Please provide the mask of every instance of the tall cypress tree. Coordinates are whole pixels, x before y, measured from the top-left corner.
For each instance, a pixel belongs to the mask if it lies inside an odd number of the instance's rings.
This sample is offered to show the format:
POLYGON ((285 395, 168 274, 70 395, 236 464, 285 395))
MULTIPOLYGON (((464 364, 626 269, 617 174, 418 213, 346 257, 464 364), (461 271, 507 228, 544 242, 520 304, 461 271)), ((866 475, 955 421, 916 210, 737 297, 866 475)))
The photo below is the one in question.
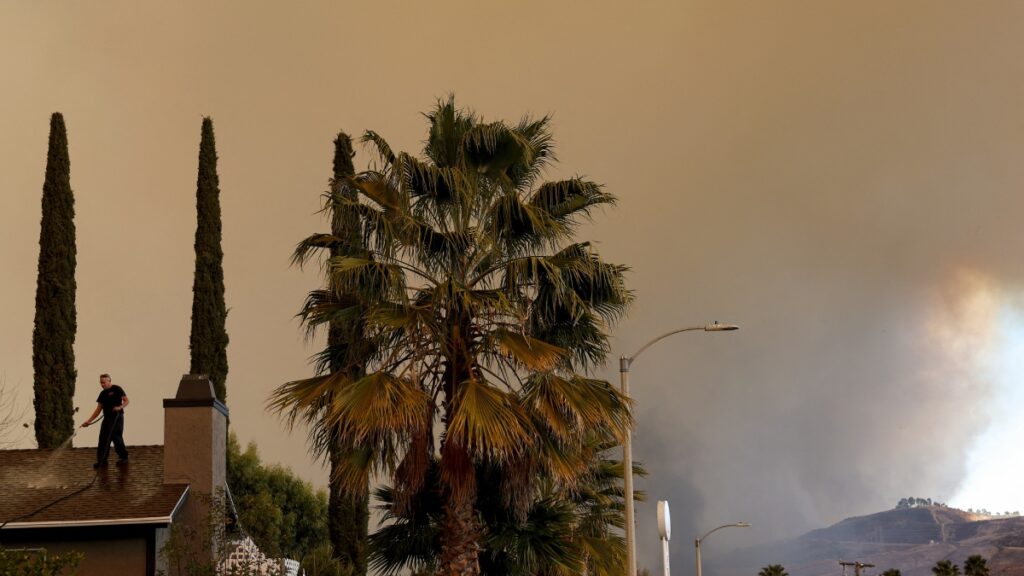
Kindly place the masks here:
MULTIPOLYGON (((331 478, 329 482, 328 519, 329 535, 337 558, 352 569, 354 574, 367 574, 367 543, 369 512, 368 486, 365 494, 352 494, 341 489, 339 480, 335 475, 335 469, 344 458, 352 456, 337 441, 330 441, 329 458, 331 465, 331 478)), ((368 352, 361 321, 357 319, 331 320, 328 326, 328 347, 325 352, 330 373, 345 371, 352 382, 365 375, 365 363, 368 352)), ((342 247, 352 247, 344 253, 351 253, 363 245, 358 216, 352 210, 340 210, 331 201, 331 234, 335 239, 328 250, 332 258, 342 253, 342 247)), ((354 154, 350 137, 342 131, 335 139, 335 151, 333 163, 332 196, 351 201, 357 200, 355 189, 342 185, 355 174, 352 158, 354 154)), ((331 438, 338 435, 332 431, 331 438)))
POLYGON ((227 347, 229 340, 225 325, 227 313, 224 294, 221 211, 219 197, 219 179, 217 171, 217 158, 212 120, 205 116, 202 123, 197 182, 197 225, 195 237, 195 267, 190 342, 191 358, 190 373, 208 375, 214 386, 216 397, 226 403, 227 347))
MULTIPOLYGON (((328 529, 334 555, 352 575, 367 574, 367 542, 369 511, 369 484, 349 489, 342 474, 349 462, 365 460, 367 454, 344 442, 344 432, 332 421, 330 410, 338 384, 360 380, 366 373, 366 363, 375 353, 373 344, 367 337, 359 298, 354 294, 340 291, 328 266, 326 287, 310 292, 300 314, 310 333, 327 324, 328 334, 327 347, 317 355, 316 377, 286 383, 275 389, 270 402, 270 409, 284 415, 291 426, 299 419, 309 425, 314 454, 327 459, 330 466, 328 513, 328 529), (299 390, 312 382, 319 384, 332 382, 323 396, 311 402, 299 390), (347 313, 333 315, 325 322, 317 321, 316 309, 346 307, 347 313)), ((334 257, 344 254, 362 254, 371 259, 362 234, 359 210, 351 204, 358 199, 352 183, 354 175, 352 143, 349 136, 342 132, 336 137, 331 188, 325 195, 324 213, 330 218, 330 233, 314 233, 300 242, 293 255, 293 262, 302 266, 315 255, 334 257)))
POLYGON ((33 343, 35 434, 39 448, 56 448, 74 434, 73 401, 76 376, 74 348, 77 327, 76 312, 76 234, 74 220, 74 198, 70 183, 70 164, 66 129, 63 117, 59 112, 51 115, 47 163, 43 188, 33 343))

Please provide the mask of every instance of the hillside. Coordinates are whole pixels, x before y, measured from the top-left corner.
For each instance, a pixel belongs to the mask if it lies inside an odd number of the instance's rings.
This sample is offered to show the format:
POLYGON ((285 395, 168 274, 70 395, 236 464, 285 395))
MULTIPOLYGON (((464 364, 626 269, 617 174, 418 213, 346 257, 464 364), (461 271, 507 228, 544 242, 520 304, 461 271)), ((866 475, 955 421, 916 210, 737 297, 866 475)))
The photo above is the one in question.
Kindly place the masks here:
POLYGON ((791 576, 840 576, 843 572, 838 560, 855 561, 875 564, 876 568, 863 570, 864 575, 879 574, 888 568, 899 568, 904 576, 931 576, 931 568, 939 560, 948 559, 960 565, 970 555, 979 554, 987 559, 993 575, 1024 576, 1024 517, 989 518, 946 507, 921 506, 912 508, 896 509, 865 516, 848 518, 829 527, 812 531, 796 539, 745 549, 708 563, 707 574, 717 576, 752 576, 764 565, 772 563, 784 565, 791 576))

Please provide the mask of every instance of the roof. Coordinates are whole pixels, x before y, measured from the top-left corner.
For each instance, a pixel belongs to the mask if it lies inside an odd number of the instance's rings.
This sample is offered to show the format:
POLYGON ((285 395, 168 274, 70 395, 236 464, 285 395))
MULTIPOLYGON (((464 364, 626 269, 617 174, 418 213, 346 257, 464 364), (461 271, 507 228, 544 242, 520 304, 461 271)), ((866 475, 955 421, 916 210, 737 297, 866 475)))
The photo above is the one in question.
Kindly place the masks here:
POLYGON ((126 465, 117 465, 112 460, 108 467, 97 474, 92 465, 95 460, 95 448, 74 448, 62 450, 0 450, 0 524, 8 522, 4 529, 142 524, 168 524, 188 493, 188 484, 164 484, 163 446, 129 446, 130 462, 126 465))

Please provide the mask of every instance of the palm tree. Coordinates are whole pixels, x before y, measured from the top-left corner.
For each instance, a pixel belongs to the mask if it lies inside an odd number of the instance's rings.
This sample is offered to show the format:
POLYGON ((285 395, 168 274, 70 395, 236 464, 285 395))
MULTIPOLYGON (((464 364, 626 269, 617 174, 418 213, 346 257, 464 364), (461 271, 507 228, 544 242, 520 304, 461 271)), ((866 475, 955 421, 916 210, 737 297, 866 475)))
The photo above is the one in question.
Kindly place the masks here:
POLYGON ((979 555, 971 555, 965 561, 963 567, 963 572, 965 576, 989 576, 990 572, 986 559, 979 555))
POLYGON ((960 572, 959 566, 948 560, 940 560, 932 569, 932 571, 935 576, 959 576, 960 572))
POLYGON ((776 564, 772 564, 764 567, 759 571, 758 576, 789 576, 788 573, 782 565, 776 564))
POLYGON ((306 576, 355 576, 356 573, 352 567, 344 565, 335 556, 334 546, 328 541, 324 541, 319 545, 308 553, 301 560, 301 569, 300 573, 306 576))
MULTIPOLYGON (((625 558, 624 540, 614 530, 623 528, 622 463, 607 456, 616 445, 611 442, 600 443, 596 440, 587 447, 594 451, 589 469, 572 489, 548 480, 540 482, 533 500, 524 516, 509 507, 500 489, 503 480, 500 469, 477 470, 479 489, 477 505, 486 533, 480 554, 481 572, 492 576, 576 574, 603 576, 623 573, 625 558)), ((377 495, 386 524, 370 538, 370 562, 373 568, 383 574, 396 574, 404 569, 430 571, 436 568, 441 552, 440 532, 443 518, 436 462, 427 481, 414 499, 414 504, 401 509, 395 505, 395 491, 390 487, 378 488, 377 495)), ((635 475, 645 475, 643 467, 634 465, 635 475)), ((637 498, 643 501, 643 493, 638 493, 637 498)))
POLYGON ((428 115, 430 129, 422 159, 393 151, 380 135, 368 131, 363 139, 379 153, 379 166, 348 179, 341 187, 357 191, 359 200, 338 199, 339 210, 358 215, 366 250, 345 249, 329 260, 332 294, 307 301, 306 320, 313 327, 343 315, 358 314, 370 343, 365 376, 354 378, 340 372, 286 384, 276 391, 270 407, 285 410, 328 402, 325 420, 354 451, 342 465, 341 481, 358 490, 373 472, 391 474, 399 507, 422 487, 432 458, 436 457, 442 505, 440 575, 478 575, 482 532, 477 513, 477 469, 485 465, 503 470, 505 497, 523 510, 537 478, 546 477, 571 486, 584 468, 581 447, 590 432, 621 439, 630 422, 628 400, 607 382, 585 376, 608 354, 607 327, 622 314, 632 297, 623 284, 624 267, 602 262, 589 243, 571 242, 577 224, 595 209, 615 201, 596 184, 579 178, 539 183, 542 171, 554 158, 548 119, 488 123, 447 99, 428 115), (349 294, 361 304, 358 309, 330 298, 349 294))

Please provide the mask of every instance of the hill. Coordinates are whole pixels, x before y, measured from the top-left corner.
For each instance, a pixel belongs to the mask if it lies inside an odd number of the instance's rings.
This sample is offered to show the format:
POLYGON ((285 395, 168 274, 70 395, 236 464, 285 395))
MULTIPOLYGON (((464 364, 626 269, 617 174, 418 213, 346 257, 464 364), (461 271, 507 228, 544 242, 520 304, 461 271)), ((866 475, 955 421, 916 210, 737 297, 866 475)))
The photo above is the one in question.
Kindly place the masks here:
POLYGON ((991 518, 941 506, 920 506, 890 510, 865 516, 848 518, 829 527, 812 531, 795 539, 740 550, 709 564, 706 573, 718 576, 752 576, 766 564, 783 564, 791 576, 841 576, 844 570, 837 564, 841 560, 875 564, 875 568, 863 570, 862 575, 878 574, 889 568, 901 569, 903 576, 932 576, 931 568, 939 560, 947 559, 959 565, 970 555, 979 554, 987 559, 993 575, 1024 576, 1024 517, 991 518))

